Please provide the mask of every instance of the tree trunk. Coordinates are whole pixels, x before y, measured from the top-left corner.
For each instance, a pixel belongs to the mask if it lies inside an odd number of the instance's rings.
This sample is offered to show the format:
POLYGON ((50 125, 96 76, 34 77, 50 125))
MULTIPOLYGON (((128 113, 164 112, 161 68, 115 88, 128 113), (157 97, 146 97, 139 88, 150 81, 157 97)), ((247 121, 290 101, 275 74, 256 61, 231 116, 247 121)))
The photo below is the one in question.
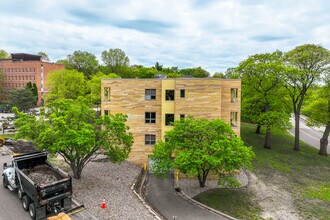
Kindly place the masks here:
POLYGON ((267 126, 265 138, 264 148, 267 149, 271 149, 271 133, 270 126, 267 126))
POLYGON ((300 151, 300 145, 299 128, 300 116, 300 112, 296 111, 295 114, 295 135, 294 146, 293 150, 298 151, 300 151))
POLYGON ((258 124, 256 130, 255 134, 256 133, 257 134, 261 134, 261 126, 262 125, 258 124))
POLYGON ((205 187, 205 185, 209 171, 210 170, 202 170, 202 176, 199 171, 198 173, 198 178, 200 187, 203 187, 201 188, 205 187))
POLYGON ((322 137, 320 140, 320 147, 319 154, 325 156, 327 156, 327 150, 328 142, 328 138, 330 131, 330 125, 329 123, 326 127, 322 137))
POLYGON ((80 179, 81 178, 81 174, 83 169, 83 166, 75 164, 70 164, 70 166, 73 172, 73 177, 77 179, 80 179))
POLYGON ((198 179, 200 187, 202 187, 206 186, 205 185, 205 184, 204 182, 204 186, 203 185, 202 177, 198 171, 198 179))

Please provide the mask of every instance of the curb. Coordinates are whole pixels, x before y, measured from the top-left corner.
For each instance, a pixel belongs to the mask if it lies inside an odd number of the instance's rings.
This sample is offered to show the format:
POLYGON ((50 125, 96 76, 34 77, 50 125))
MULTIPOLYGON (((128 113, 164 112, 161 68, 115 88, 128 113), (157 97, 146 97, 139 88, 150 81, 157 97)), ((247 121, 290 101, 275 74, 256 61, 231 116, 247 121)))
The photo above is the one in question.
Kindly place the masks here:
POLYGON ((142 169, 140 174, 136 179, 134 183, 132 184, 131 189, 133 192, 149 212, 151 214, 158 220, 164 220, 164 218, 157 213, 147 202, 141 195, 142 195, 142 187, 144 186, 146 178, 146 176, 143 171, 143 169, 142 169), (139 187, 138 192, 136 192, 136 184, 139 180, 141 181, 140 185, 140 189, 139 187))

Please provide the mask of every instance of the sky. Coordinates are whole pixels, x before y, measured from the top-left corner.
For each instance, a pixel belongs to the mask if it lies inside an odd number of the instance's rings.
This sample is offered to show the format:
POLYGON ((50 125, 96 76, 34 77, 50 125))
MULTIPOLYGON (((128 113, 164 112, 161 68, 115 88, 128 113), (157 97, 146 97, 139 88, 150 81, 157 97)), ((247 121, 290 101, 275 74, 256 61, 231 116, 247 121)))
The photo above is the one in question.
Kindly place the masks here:
POLYGON ((278 49, 285 52, 307 43, 318 44, 330 50, 330 1, 325 0, 199 0, 53 0, 0 0, 0 49, 4 49, 9 53, 28 53, 35 54, 41 51, 46 53, 53 62, 64 58, 78 50, 85 51, 95 54, 102 63, 100 58, 102 51, 117 48, 122 49, 130 59, 130 65, 136 64, 151 67, 157 62, 166 67, 175 66, 181 68, 201 67, 211 73, 222 72, 229 68, 235 67, 249 56, 258 53, 270 53, 278 49))

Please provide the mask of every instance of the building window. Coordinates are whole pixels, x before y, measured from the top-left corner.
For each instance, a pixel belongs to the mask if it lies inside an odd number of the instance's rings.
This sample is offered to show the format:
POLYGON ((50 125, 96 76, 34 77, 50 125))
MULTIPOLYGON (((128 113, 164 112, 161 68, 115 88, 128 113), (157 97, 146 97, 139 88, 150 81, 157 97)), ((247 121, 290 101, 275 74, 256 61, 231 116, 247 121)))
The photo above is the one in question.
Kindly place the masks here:
POLYGON ((104 87, 104 100, 106 101, 110 101, 110 96, 111 88, 109 87, 104 87))
POLYGON ((146 112, 145 115, 145 123, 150 124, 155 124, 156 122, 156 112, 146 112))
POLYGON ((154 145, 156 142, 156 135, 154 135, 146 134, 145 137, 145 145, 154 145))
POLYGON ((230 115, 231 113, 230 118, 230 122, 231 126, 236 127, 237 127, 237 117, 238 113, 236 112, 231 112, 230 115))
POLYGON ((165 93, 165 99, 169 101, 174 101, 175 94, 174 90, 166 90, 165 93))
POLYGON ((180 98, 185 98, 185 89, 180 89, 180 98))
POLYGON ((172 124, 174 121, 174 114, 165 114, 165 125, 172 125, 172 124))
POLYGON ((238 89, 236 88, 232 88, 231 91, 231 102, 237 102, 238 94, 238 89))
POLYGON ((109 115, 109 110, 104 110, 104 115, 109 115))
POLYGON ((156 89, 145 89, 145 100, 156 100, 156 89))
POLYGON ((185 119, 185 114, 180 114, 180 119, 185 119))

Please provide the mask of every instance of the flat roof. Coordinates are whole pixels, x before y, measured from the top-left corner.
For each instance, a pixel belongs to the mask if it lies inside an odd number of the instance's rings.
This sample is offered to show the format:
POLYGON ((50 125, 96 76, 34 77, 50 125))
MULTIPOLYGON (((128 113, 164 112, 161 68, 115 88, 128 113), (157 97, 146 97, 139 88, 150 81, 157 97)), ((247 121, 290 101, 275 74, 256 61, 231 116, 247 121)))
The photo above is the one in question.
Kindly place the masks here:
POLYGON ((13 53, 11 54, 12 58, 10 58, 14 61, 16 60, 29 61, 33 60, 34 61, 41 61, 41 56, 37 55, 30 54, 24 53, 13 53))

